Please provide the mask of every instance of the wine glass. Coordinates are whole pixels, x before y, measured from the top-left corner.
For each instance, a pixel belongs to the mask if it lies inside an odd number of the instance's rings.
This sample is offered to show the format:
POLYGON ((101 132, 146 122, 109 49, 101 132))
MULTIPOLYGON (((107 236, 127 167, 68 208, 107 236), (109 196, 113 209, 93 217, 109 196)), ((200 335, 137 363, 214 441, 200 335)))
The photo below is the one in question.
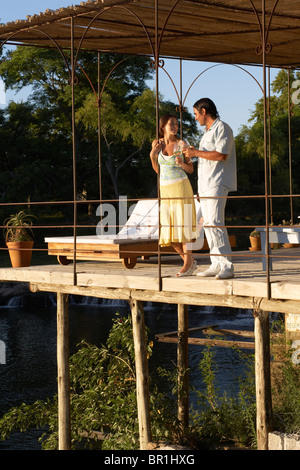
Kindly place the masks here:
MULTIPOLYGON (((191 147, 191 146, 187 140, 185 138, 184 142, 182 139, 181 143, 182 141, 182 148, 183 152, 187 149, 191 147)), ((198 162, 198 160, 199 160, 201 164, 203 159, 199 159, 196 157, 190 157, 190 160, 193 162, 198 162)))
POLYGON ((183 151, 189 147, 189 143, 185 140, 180 140, 176 142, 175 141, 173 150, 175 157, 181 156, 184 161, 184 156, 183 151))
POLYGON ((185 150, 190 147, 190 146, 189 142, 185 139, 185 140, 180 141, 182 142, 182 149, 185 150))
MULTIPOLYGON (((175 158, 181 156, 182 152, 182 141, 177 141, 174 143, 173 152, 175 156, 175 158)), ((176 164, 177 166, 181 166, 177 163, 176 164)))
POLYGON ((181 141, 177 141, 174 143, 173 152, 175 156, 179 156, 181 153, 182 152, 181 141))

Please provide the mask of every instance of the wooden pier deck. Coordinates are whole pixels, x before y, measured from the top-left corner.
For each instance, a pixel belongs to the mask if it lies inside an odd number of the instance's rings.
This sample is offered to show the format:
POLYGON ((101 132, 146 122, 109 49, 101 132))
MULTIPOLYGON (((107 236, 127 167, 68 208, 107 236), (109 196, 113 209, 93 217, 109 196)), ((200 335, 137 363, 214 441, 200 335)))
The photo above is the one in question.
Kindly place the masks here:
MULTIPOLYGON (((0 281, 28 282, 33 290, 43 290, 56 292, 75 293, 107 298, 134 298, 141 300, 163 301, 169 303, 199 304, 220 305, 230 303, 234 306, 245 308, 251 307, 251 299, 259 299, 265 303, 268 298, 268 290, 266 273, 262 268, 260 252, 237 252, 232 253, 235 267, 235 278, 226 280, 217 280, 213 278, 201 278, 195 274, 206 268, 209 263, 208 254, 195 254, 198 264, 198 268, 192 276, 177 278, 176 274, 180 265, 179 257, 171 255, 161 257, 161 290, 159 281, 157 260, 155 257, 145 261, 139 261, 134 269, 126 269, 119 261, 83 262, 79 260, 76 264, 76 282, 74 287, 74 273, 73 264, 64 266, 57 263, 48 265, 34 266, 23 268, 0 268, 0 281)), ((295 313, 300 312, 300 266, 300 247, 273 251, 273 269, 270 273, 270 305, 276 306, 285 313, 284 305, 288 306, 286 313, 290 312, 291 307, 295 313)))
MULTIPOLYGON (((57 353, 58 385, 59 449, 66 450, 71 449, 71 416, 69 362, 69 311, 68 294, 72 294, 111 299, 124 299, 129 301, 131 308, 133 335, 135 348, 137 400, 140 441, 140 449, 146 449, 152 438, 149 407, 149 381, 143 303, 145 301, 172 303, 178 305, 178 346, 177 346, 179 378, 187 397, 178 399, 178 418, 186 427, 188 423, 188 389, 186 372, 188 365, 188 305, 205 305, 252 309, 254 318, 256 396, 257 416, 257 436, 258 450, 268 450, 268 435, 272 428, 272 410, 270 364, 269 312, 300 315, 300 247, 273 251, 273 269, 270 273, 270 285, 263 267, 260 252, 234 252, 235 278, 226 280, 217 280, 213 278, 202 278, 195 275, 177 278, 176 273, 180 265, 178 256, 169 255, 161 257, 161 283, 159 277, 157 259, 153 258, 149 260, 139 262, 134 269, 126 269, 119 261, 80 262, 68 265, 53 264, 20 268, 0 268, 0 281, 27 282, 32 292, 43 291, 54 292, 57 296, 57 353)), ((196 254, 198 270, 204 270, 209 263, 209 255, 196 254)))

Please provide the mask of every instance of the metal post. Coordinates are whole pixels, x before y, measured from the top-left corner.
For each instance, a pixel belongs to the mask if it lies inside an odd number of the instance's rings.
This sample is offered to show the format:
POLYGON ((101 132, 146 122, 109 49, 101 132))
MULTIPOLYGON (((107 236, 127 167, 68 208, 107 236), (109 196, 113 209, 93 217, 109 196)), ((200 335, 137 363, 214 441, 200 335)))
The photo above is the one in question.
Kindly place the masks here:
MULTIPOLYGON (((159 38, 158 27, 158 0, 155 0, 155 63, 156 85, 156 136, 158 140, 159 128, 159 78, 158 74, 159 64, 159 47, 158 42, 159 38)), ((162 290, 161 265, 161 255, 160 246, 158 242, 158 278, 159 290, 162 290)), ((159 236, 160 234, 161 227, 160 218, 160 209, 161 205, 160 194, 160 187, 159 183, 160 179, 159 171, 158 170, 157 179, 157 191, 158 195, 159 217, 159 236)))
MULTIPOLYGON (((270 195, 272 195, 272 175, 271 168, 272 170, 271 153, 271 91, 270 84, 271 86, 270 79, 270 67, 268 67, 268 140, 268 146, 269 168, 269 187, 270 195)), ((270 221, 272 225, 273 223, 273 200, 271 196, 270 201, 270 221)))
POLYGON ((182 59, 180 59, 180 101, 179 105, 180 119, 180 139, 184 138, 183 137, 183 132, 182 119, 183 113, 182 96, 182 59))
POLYGON ((293 204, 293 198, 292 196, 293 192, 292 177, 292 158, 291 137, 291 113, 290 92, 290 69, 288 69, 288 125, 289 147, 289 174, 290 196, 290 220, 292 224, 294 223, 293 204))
MULTIPOLYGON (((266 246, 269 247, 269 206, 268 183, 268 170, 267 147, 267 114, 266 85, 266 40, 265 15, 265 0, 262 0, 262 46, 263 68, 263 88, 264 92, 263 96, 264 104, 264 154, 265 186, 265 211, 266 233, 266 246)), ((266 254, 266 264, 267 286, 267 294, 269 300, 271 296, 270 275, 270 265, 269 252, 267 249, 266 254)))
POLYGON ((74 248, 74 252, 73 256, 74 260, 73 267, 73 285, 77 285, 76 266, 76 236, 77 214, 77 185, 76 162, 76 137, 75 114, 75 71, 74 48, 74 19, 75 18, 71 17, 71 77, 72 99, 72 133, 73 155, 73 220, 74 248))
POLYGON ((99 181, 99 198, 101 203, 102 197, 102 180, 101 159, 101 102, 100 97, 101 93, 100 74, 100 54, 98 51, 98 161, 99 169, 98 167, 99 181))

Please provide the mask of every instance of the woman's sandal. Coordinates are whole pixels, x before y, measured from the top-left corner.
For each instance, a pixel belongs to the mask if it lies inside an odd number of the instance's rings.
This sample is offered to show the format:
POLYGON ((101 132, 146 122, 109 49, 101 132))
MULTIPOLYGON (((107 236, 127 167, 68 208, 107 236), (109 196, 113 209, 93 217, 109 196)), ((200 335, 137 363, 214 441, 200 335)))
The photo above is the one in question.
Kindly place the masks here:
POLYGON ((175 275, 178 277, 188 276, 192 274, 195 270, 196 268, 197 270, 197 264, 196 260, 194 260, 190 267, 187 271, 183 272, 179 272, 175 275))

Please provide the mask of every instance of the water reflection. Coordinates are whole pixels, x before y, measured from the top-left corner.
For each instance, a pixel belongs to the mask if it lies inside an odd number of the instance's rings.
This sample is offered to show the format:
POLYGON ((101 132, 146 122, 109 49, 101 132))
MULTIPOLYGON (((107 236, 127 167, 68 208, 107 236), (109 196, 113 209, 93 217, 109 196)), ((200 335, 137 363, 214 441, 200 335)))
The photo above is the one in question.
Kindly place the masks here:
MULTIPOLYGON (((6 365, 0 364, 0 415, 4 413, 10 408, 23 402, 31 403, 38 399, 44 399, 56 393, 56 317, 55 296, 41 297, 41 304, 31 303, 30 297, 13 298, 7 305, 0 308, 0 340, 4 341, 6 346, 6 365)), ((70 297, 70 354, 74 353, 78 344, 84 339, 88 342, 98 345, 104 344, 116 313, 127 315, 131 312, 126 301, 111 301, 91 298, 70 297)), ((189 327, 215 323, 224 328, 237 329, 253 329, 253 319, 250 311, 220 308, 189 307, 189 327)), ((150 330, 151 340, 158 333, 177 330, 177 308, 173 305, 146 303, 145 308, 145 321, 150 330)), ((214 348, 218 365, 218 381, 221 388, 228 389, 233 385, 234 376, 240 373, 242 366, 240 359, 230 348, 214 348)), ((176 361, 176 345, 154 342, 153 355, 149 364, 151 374, 155 375, 156 366, 171 368, 176 361)), ((8 441, 0 444, 0 450, 9 449, 39 449, 35 430, 25 435, 18 434, 8 441)), ((190 381, 197 389, 203 387, 198 367, 203 348, 198 346, 189 346, 190 381)), ((193 332, 193 337, 198 334, 193 332)))

